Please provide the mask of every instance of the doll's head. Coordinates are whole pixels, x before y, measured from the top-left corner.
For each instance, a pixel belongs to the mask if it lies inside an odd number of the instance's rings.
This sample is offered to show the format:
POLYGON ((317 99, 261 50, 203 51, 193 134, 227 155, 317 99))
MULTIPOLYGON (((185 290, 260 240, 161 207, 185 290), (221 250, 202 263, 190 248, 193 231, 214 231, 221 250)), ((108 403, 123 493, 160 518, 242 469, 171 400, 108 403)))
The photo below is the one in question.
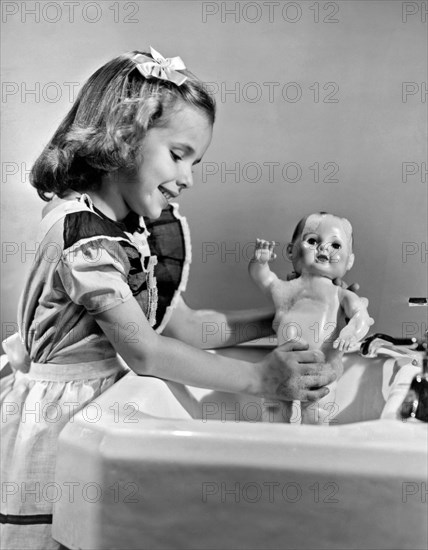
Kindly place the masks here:
POLYGON ((348 220, 323 212, 308 215, 300 220, 294 231, 292 240, 287 247, 287 257, 292 261, 295 272, 299 275, 306 274, 326 277, 332 279, 344 276, 354 263, 354 255, 352 251, 352 226, 348 220))
POLYGON ((170 71, 168 64, 174 59, 162 59, 160 66, 152 56, 157 54, 153 49, 151 53, 135 51, 124 54, 109 61, 94 73, 83 86, 73 106, 32 168, 30 180, 42 199, 49 200, 48 194, 54 193, 61 197, 70 189, 81 192, 99 189, 103 177, 111 172, 132 169, 141 152, 141 146, 148 131, 153 128, 164 127, 174 120, 181 105, 204 116, 209 126, 213 125, 215 117, 215 102, 202 82, 186 69, 171 72, 179 79, 170 78, 164 79, 160 75, 165 68, 170 71), (153 64, 158 73, 145 74, 141 67, 153 64))

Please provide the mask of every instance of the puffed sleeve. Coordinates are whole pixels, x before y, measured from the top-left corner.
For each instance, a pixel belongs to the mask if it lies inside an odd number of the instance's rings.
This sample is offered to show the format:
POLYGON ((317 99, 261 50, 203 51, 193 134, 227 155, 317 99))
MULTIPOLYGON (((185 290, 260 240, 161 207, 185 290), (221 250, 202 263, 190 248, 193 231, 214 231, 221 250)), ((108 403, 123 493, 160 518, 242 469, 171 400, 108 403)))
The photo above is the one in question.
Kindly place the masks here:
POLYGON ((101 237, 77 243, 64 251, 58 266, 58 275, 64 290, 75 304, 84 306, 90 314, 96 314, 112 308, 126 301, 132 297, 132 293, 128 283, 128 277, 130 265, 127 255, 119 240, 101 237))

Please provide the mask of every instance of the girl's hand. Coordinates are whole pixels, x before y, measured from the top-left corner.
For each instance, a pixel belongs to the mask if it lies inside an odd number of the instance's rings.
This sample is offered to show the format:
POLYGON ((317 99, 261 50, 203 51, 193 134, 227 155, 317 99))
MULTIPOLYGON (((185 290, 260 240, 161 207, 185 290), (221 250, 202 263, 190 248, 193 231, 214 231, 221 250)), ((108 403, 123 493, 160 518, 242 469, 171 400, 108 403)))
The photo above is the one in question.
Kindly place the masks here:
MULTIPOLYGON (((333 280, 333 282, 336 286, 340 286, 342 288, 346 290, 349 290, 355 293, 359 290, 360 287, 358 283, 354 283, 348 286, 342 279, 338 278, 337 278, 333 280)), ((368 299, 364 299, 367 300, 367 305, 368 303, 368 299)))
POLYGON ((318 350, 308 350, 308 343, 292 341, 279 346, 260 363, 260 386, 258 394, 270 399, 278 399, 286 401, 298 400, 303 401, 316 401, 324 397, 329 393, 329 389, 325 387, 333 382, 337 376, 331 365, 325 362, 324 354, 318 350))
POLYGON ((277 255, 274 253, 275 241, 268 241, 261 239, 256 238, 256 241, 253 259, 252 261, 255 261, 261 264, 265 264, 272 260, 276 259, 277 255))

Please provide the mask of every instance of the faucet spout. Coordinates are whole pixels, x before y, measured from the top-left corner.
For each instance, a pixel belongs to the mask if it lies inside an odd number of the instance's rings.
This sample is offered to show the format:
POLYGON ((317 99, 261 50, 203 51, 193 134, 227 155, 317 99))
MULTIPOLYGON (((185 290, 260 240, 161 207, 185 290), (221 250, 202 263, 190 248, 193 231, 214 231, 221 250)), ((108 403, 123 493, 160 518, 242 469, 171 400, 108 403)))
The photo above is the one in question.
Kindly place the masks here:
POLYGON ((428 423, 428 352, 427 345, 424 344, 425 348, 424 357, 422 361, 422 372, 414 377, 412 381, 408 392, 401 406, 401 419, 414 418, 428 423))
POLYGON ((416 338, 395 338, 382 333, 377 333, 368 336, 361 342, 360 351, 361 355, 369 357, 375 357, 380 348, 387 348, 394 351, 394 355, 409 355, 410 347, 418 343, 416 338), (400 346, 405 346, 409 349, 400 349, 400 346))
POLYGON ((386 355, 390 357, 409 357, 412 361, 412 365, 417 365, 420 361, 420 354, 417 345, 418 343, 416 338, 395 338, 385 334, 379 333, 367 336, 360 345, 360 354, 366 357, 373 358, 379 355, 386 355))

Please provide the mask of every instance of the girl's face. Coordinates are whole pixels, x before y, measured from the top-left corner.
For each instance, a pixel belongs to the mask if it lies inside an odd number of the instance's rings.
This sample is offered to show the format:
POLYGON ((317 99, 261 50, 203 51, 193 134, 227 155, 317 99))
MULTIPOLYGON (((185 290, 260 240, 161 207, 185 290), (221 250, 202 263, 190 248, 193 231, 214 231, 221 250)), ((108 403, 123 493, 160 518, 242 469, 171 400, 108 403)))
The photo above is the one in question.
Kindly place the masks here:
POLYGON ((116 201, 122 203, 114 209, 119 220, 131 210, 142 216, 146 216, 152 219, 157 219, 171 200, 175 200, 184 189, 190 188, 193 184, 192 167, 201 160, 211 141, 212 135, 212 126, 205 113, 184 103, 174 109, 167 123, 161 127, 155 127, 149 130, 143 140, 135 168, 131 170, 121 170, 115 173, 113 180, 115 188, 116 201))

